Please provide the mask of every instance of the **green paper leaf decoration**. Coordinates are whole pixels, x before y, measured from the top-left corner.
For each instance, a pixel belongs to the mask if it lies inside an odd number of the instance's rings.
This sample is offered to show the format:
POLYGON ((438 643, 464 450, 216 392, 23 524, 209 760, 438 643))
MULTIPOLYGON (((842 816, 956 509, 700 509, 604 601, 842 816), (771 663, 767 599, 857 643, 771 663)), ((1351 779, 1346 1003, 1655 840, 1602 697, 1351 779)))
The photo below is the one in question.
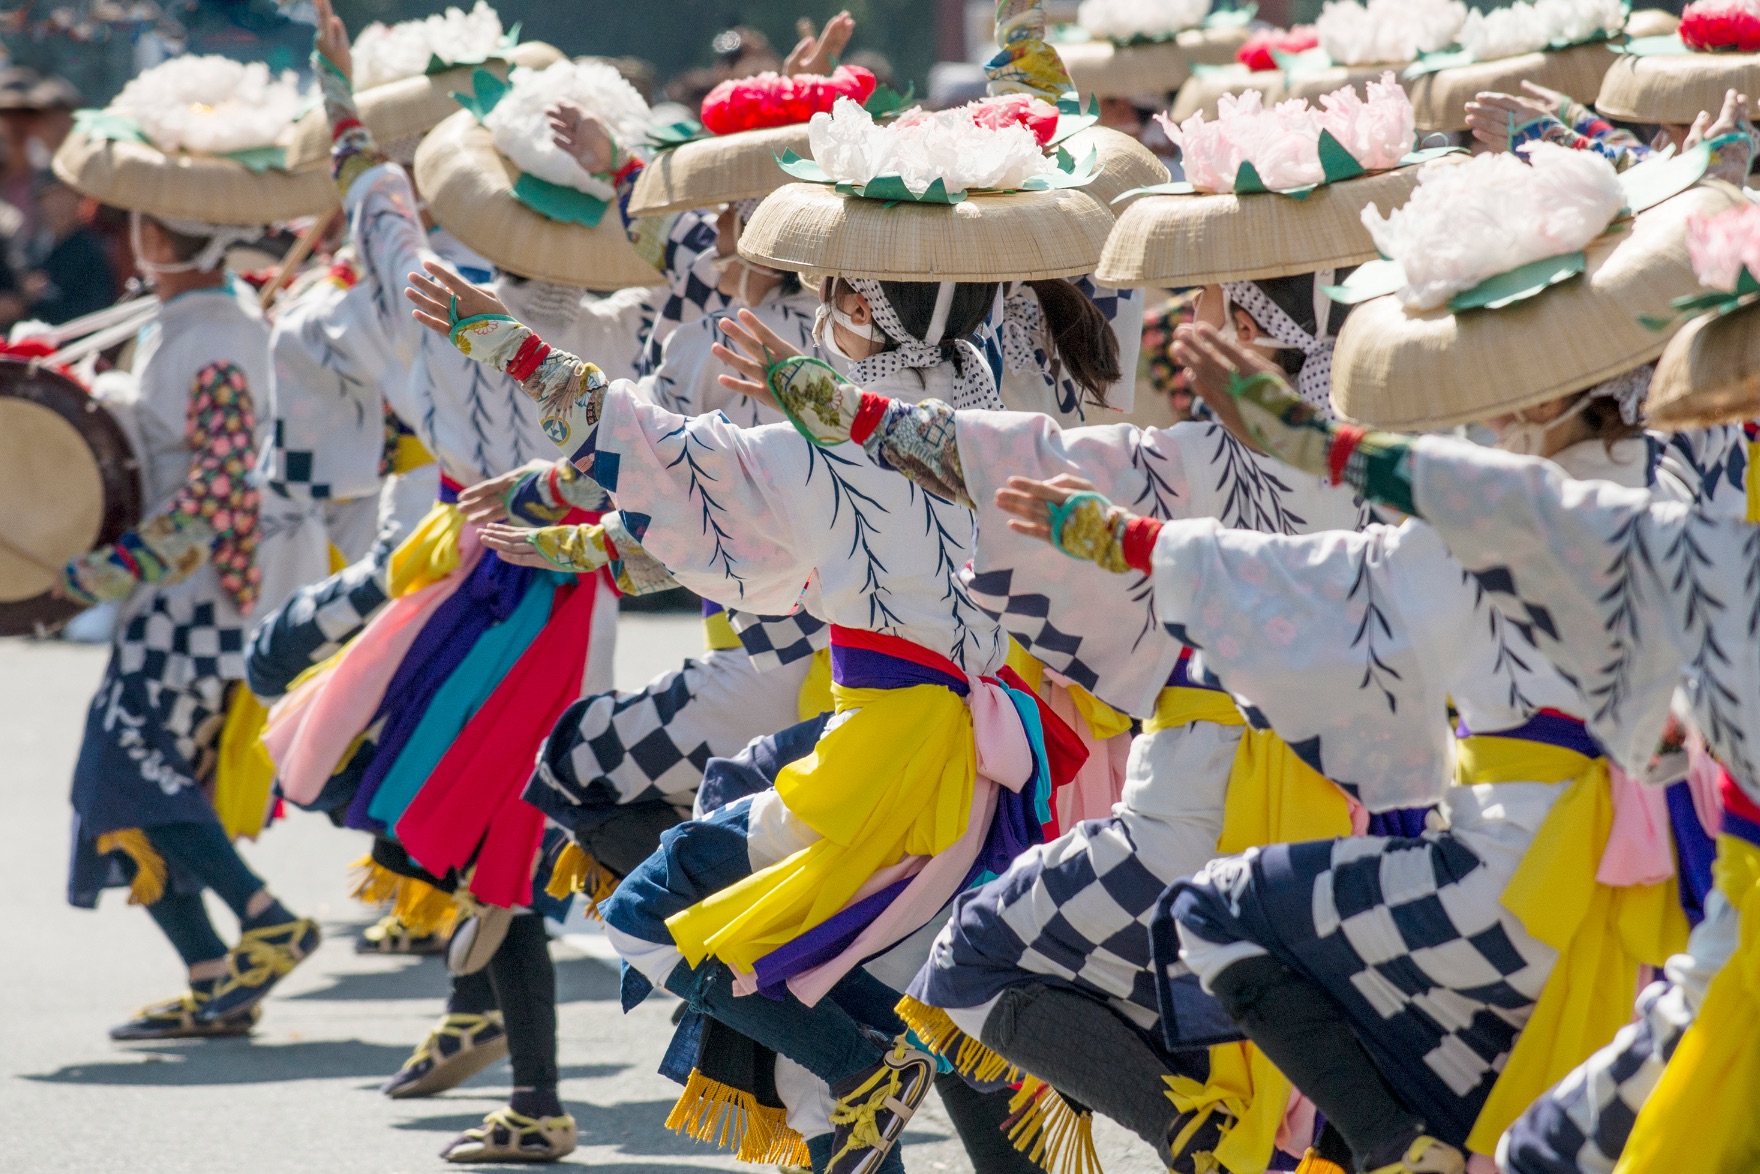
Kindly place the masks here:
POLYGON ((1685 45, 1677 33, 1663 35, 1629 39, 1622 43, 1614 46, 1615 52, 1637 57, 1682 55, 1691 52, 1685 45))
POLYGON ((447 71, 463 63, 450 63, 436 54, 432 54, 424 70, 425 74, 430 76, 447 71))
POLYGON ((1322 184, 1311 184, 1300 187, 1287 189, 1276 189, 1275 194, 1300 201, 1304 200, 1316 190, 1322 184))
POLYGON ((1742 134, 1734 132, 1703 142, 1673 158, 1650 158, 1620 174, 1619 180, 1626 193, 1628 210, 1634 215, 1655 206, 1693 186, 1704 176, 1716 151, 1744 139, 1742 134))
POLYGON ((1437 158, 1452 154, 1465 154, 1469 153, 1466 148, 1453 146, 1444 146, 1415 150, 1402 157, 1399 161, 1399 167, 1423 164, 1437 158))
POLYGON ((1406 284, 1406 275, 1399 262, 1383 258, 1362 264, 1341 284, 1322 287, 1322 291, 1330 300, 1343 305, 1353 305, 1378 297, 1395 293, 1406 284))
POLYGON ((792 149, 788 149, 780 156, 776 157, 778 165, 786 174, 805 182, 829 184, 834 182, 817 162, 799 157, 792 149))
POLYGON ((659 127, 651 129, 647 137, 648 144, 656 151, 670 150, 689 143, 714 137, 697 120, 687 118, 659 127))
POLYGON ((1463 50, 1426 53, 1400 73, 1402 80, 1410 81, 1430 73, 1473 63, 1475 59, 1470 52, 1463 50))
POLYGON ((499 49, 510 50, 519 45, 523 27, 523 21, 517 21, 505 31, 498 44, 499 49))
POLYGON ((1023 184, 1019 190, 1026 191, 1039 191, 1058 190, 1083 187, 1092 182, 1099 174, 1097 149, 1092 149, 1079 163, 1065 150, 1060 148, 1058 154, 1058 170, 1052 175, 1034 177, 1023 184))
POLYGON ((1207 15, 1201 26, 1207 29, 1226 29, 1243 28, 1251 24, 1258 11, 1257 2, 1242 5, 1216 8, 1207 15))
POLYGON ((473 91, 470 95, 453 92, 452 97, 464 108, 471 111, 480 125, 509 90, 510 86, 488 70, 477 68, 471 75, 473 91))
POLYGON ((550 220, 593 228, 598 226, 610 202, 573 188, 552 183, 531 175, 521 173, 513 188, 513 197, 527 207, 550 220))
POLYGON ((879 84, 863 105, 864 110, 873 118, 877 120, 893 115, 908 107, 914 101, 915 91, 913 82, 907 85, 907 91, 901 94, 889 85, 879 84))
POLYGON ((286 155, 283 147, 275 145, 226 153, 225 157, 241 164, 253 173, 259 174, 269 170, 286 170, 286 155))
POLYGON ((1319 136, 1317 148, 1325 183, 1332 183, 1359 177, 1367 173, 1365 168, 1350 153, 1328 130, 1322 130, 1319 136))
POLYGON ((148 137, 134 116, 107 109, 88 109, 77 110, 74 115, 75 129, 88 137, 105 141, 149 143, 148 137))
POLYGON ((1131 189, 1115 197, 1111 202, 1115 205, 1140 196, 1155 195, 1187 195, 1196 194, 1196 190, 1189 181, 1182 180, 1131 189))
POLYGON ((1471 289, 1456 295, 1448 301, 1447 308, 1456 313, 1474 309, 1499 309, 1534 296, 1553 286, 1582 273, 1586 267, 1586 254, 1577 252, 1539 260, 1490 278, 1471 289))
POLYGON ((1237 63, 1213 64, 1193 62, 1189 65, 1191 76, 1196 79, 1205 79, 1217 77, 1250 76, 1251 72, 1244 66, 1237 63))
POLYGON ((1243 161, 1238 169, 1232 191, 1237 195, 1266 193, 1270 190, 1265 186, 1255 166, 1249 161, 1243 161))
POLYGON ((1334 64, 1326 50, 1322 47, 1317 46, 1294 54, 1273 50, 1271 55, 1279 70, 1287 75, 1317 72, 1332 68, 1334 64))

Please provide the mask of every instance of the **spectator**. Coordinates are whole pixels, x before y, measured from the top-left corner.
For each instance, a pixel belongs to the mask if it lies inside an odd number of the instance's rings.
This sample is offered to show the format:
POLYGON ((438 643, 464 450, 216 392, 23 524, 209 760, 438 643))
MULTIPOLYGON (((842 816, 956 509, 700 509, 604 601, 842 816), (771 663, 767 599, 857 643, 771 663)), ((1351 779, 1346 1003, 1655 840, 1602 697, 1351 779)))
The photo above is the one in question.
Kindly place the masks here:
POLYGON ((90 225, 92 206, 77 192, 45 172, 38 180, 36 195, 48 247, 39 266, 27 274, 23 283, 30 316, 54 325, 109 306, 115 299, 115 279, 104 244, 90 225))

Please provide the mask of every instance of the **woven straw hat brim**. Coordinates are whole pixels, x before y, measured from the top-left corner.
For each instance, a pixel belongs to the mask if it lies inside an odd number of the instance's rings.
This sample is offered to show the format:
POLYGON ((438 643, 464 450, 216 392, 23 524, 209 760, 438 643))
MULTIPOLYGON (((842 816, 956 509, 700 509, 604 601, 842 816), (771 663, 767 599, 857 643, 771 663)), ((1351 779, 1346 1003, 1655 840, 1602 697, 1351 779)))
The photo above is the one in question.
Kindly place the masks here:
POLYGON ((1047 279, 1093 273, 1114 218, 1087 192, 1075 189, 996 195, 973 195, 960 204, 895 204, 844 195, 825 185, 792 182, 765 199, 741 234, 740 253, 749 260, 782 270, 906 281, 991 281, 1047 279))
MULTIPOLYGON (((361 117, 380 149, 393 159, 409 159, 426 133, 460 108, 452 93, 471 93, 473 72, 481 67, 504 81, 512 64, 541 70, 563 57, 560 51, 547 43, 535 41, 518 44, 503 58, 494 58, 480 66, 460 66, 437 74, 413 76, 357 92, 355 101, 361 117)), ((331 143, 330 127, 322 107, 312 110, 296 125, 293 143, 288 152, 289 166, 299 167, 318 160, 328 161, 331 143)))
POLYGON ((1128 190, 1170 182, 1170 173, 1161 160, 1134 138, 1116 130, 1095 125, 1072 136, 1061 145, 1077 160, 1085 159, 1090 150, 1095 151, 1100 171, 1095 180, 1082 189, 1116 216, 1126 205, 1113 205, 1112 200, 1128 190))
POLYGON ((801 158, 810 158, 809 135, 806 123, 700 139, 660 153, 638 176, 630 201, 630 213, 636 216, 653 216, 766 196, 792 179, 778 167, 777 158, 790 149, 801 158))
POLYGON ((461 110, 444 120, 425 138, 414 159, 415 179, 435 220, 462 243, 502 268, 519 276, 600 290, 659 284, 662 276, 635 252, 626 235, 618 209, 609 206, 596 228, 550 220, 516 200, 511 192, 520 172, 495 149, 490 132, 477 123, 471 112, 461 110))
POLYGON ((1466 130, 1465 105, 1483 91, 1522 94, 1520 83, 1524 80, 1561 92, 1582 103, 1593 103, 1604 77, 1618 55, 1604 43, 1580 45, 1554 52, 1538 52, 1440 70, 1403 83, 1411 100, 1418 130, 1452 132, 1466 130))
POLYGON ((1085 98, 1091 95, 1107 98, 1167 93, 1181 87, 1191 75, 1192 64, 1217 65, 1233 62, 1236 51, 1248 38, 1247 28, 1186 30, 1174 40, 1121 47, 1106 41, 1092 41, 1056 47, 1078 92, 1085 98))
POLYGON ((1620 55, 1605 75, 1595 105, 1602 114, 1614 119, 1650 123, 1691 124, 1700 112, 1708 111, 1715 117, 1729 88, 1748 94, 1760 94, 1760 54, 1691 53, 1667 56, 1620 55))
POLYGON ((149 144, 99 139, 75 129, 54 155, 52 166, 56 176, 85 195, 111 206, 159 217, 191 219, 224 224, 271 223, 327 213, 340 201, 326 165, 295 171, 267 170, 256 174, 234 160, 218 156, 163 152, 149 144))
POLYGON ((1588 246, 1586 272, 1538 295, 1501 309, 1413 311, 1389 295, 1358 304, 1339 333, 1333 360, 1332 395, 1335 407, 1347 418, 1382 429, 1420 431, 1448 427, 1532 407, 1584 389, 1658 357, 1670 335, 1644 326, 1639 317, 1669 317, 1672 299, 1700 291, 1686 249, 1686 222, 1693 214, 1713 214, 1737 205, 1743 198, 1732 186, 1710 180, 1643 213, 1624 231, 1606 236, 1588 246))
POLYGON ((1650 8, 1632 11, 1628 17, 1624 31, 1627 37, 1635 39, 1671 35, 1679 29, 1680 16, 1663 9, 1650 8))
POLYGON ((1396 80, 1404 66, 1397 64, 1339 66, 1287 75, 1280 71, 1249 71, 1244 68, 1193 78, 1181 88, 1175 100, 1169 117, 1179 123, 1201 111, 1207 120, 1216 118, 1218 101, 1224 95, 1259 90, 1266 108, 1279 101, 1301 98, 1317 105, 1319 97, 1349 85, 1355 89, 1359 97, 1364 97, 1367 81, 1379 80, 1384 73, 1392 72, 1396 80))
POLYGON ((1455 165, 1461 156, 1446 156, 1428 163, 1320 186, 1302 201, 1276 194, 1159 195, 1143 197, 1123 211, 1110 235, 1095 278, 1111 287, 1190 286, 1278 277, 1361 264, 1377 257, 1377 251, 1361 219, 1362 210, 1372 204, 1385 213, 1406 202, 1425 167, 1455 165))
POLYGON ((1705 314, 1689 322, 1672 338, 1659 361, 1646 403, 1647 421, 1656 428, 1674 431, 1747 421, 1760 416, 1760 306, 1750 306, 1725 314, 1705 314))

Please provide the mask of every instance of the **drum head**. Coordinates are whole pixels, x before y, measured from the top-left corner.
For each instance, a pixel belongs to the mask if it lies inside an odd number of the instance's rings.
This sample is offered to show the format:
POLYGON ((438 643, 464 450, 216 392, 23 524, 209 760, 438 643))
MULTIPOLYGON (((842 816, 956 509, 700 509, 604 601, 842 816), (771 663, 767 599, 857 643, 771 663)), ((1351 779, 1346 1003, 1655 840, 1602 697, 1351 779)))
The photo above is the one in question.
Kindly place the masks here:
POLYGON ((80 386, 64 376, 17 359, 0 359, 0 635, 27 634, 60 625, 82 609, 50 594, 68 560, 114 540, 141 518, 142 494, 137 462, 124 434, 114 418, 80 386))

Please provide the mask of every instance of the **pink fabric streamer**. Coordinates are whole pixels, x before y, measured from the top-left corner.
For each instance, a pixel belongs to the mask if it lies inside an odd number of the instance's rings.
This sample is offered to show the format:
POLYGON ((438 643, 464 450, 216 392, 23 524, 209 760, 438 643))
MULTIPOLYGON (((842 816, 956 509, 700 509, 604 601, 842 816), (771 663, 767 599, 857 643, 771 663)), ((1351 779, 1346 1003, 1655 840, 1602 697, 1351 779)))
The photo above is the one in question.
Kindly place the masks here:
POLYGON ((1645 786, 1610 762, 1609 771, 1614 813, 1611 832, 1597 871, 1597 882, 1611 886, 1630 886, 1660 883, 1674 876, 1676 870, 1665 788, 1645 786))
POLYGON ((1719 793, 1723 769, 1706 748, 1703 738, 1695 728, 1690 728, 1687 743, 1689 766, 1686 778, 1699 822, 1707 835, 1714 839, 1721 833, 1723 808, 1719 793))
POLYGON ((1315 1136, 1317 1109, 1313 1102, 1292 1087, 1289 1102, 1274 1142, 1277 1149, 1296 1157, 1302 1157, 1310 1147, 1315 1136))
POLYGON ((466 526, 460 536, 460 565, 444 579, 391 602, 351 643, 335 667, 301 686, 272 707, 263 737, 285 796, 297 804, 314 801, 341 763, 350 746, 371 721, 396 670, 433 612, 461 586, 482 554, 475 527, 466 526))
POLYGON ((1057 828, 1060 833, 1085 820, 1107 818, 1121 797, 1132 736, 1127 732, 1104 740, 1096 739, 1068 693, 1069 680, 1046 668, 1043 697, 1049 708, 1076 732, 1088 754, 1086 761, 1070 782, 1058 790, 1055 811, 1057 828))
POLYGON ((904 939, 925 925, 954 895, 980 853, 998 804, 998 785, 1019 793, 1033 775, 1032 749, 1012 701, 1001 687, 968 677, 977 762, 972 808, 964 834, 950 847, 926 861, 901 894, 836 957, 787 981, 792 994, 811 1007, 857 965, 904 939))

